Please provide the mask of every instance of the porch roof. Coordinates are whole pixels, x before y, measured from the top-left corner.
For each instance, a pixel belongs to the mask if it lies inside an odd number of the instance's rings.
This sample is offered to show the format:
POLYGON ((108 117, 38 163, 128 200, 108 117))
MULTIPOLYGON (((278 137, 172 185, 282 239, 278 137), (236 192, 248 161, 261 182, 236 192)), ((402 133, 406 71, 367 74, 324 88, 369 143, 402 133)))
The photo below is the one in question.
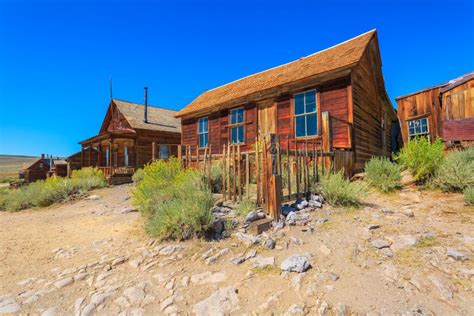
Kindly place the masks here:
POLYGON ((90 144, 90 143, 108 139, 114 137, 133 138, 136 134, 136 132, 131 130, 117 130, 115 131, 110 131, 102 133, 86 139, 79 142, 79 144, 84 145, 90 144))

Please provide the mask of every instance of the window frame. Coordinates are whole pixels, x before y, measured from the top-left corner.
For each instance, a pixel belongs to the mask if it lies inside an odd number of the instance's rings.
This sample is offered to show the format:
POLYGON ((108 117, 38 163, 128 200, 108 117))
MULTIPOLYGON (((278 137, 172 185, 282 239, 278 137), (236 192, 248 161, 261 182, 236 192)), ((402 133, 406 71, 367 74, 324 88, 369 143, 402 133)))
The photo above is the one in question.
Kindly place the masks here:
POLYGON ((129 149, 127 145, 125 146, 124 147, 124 166, 128 167, 130 162, 129 161, 129 149))
POLYGON ((198 148, 207 148, 209 144, 209 120, 207 116, 206 117, 202 117, 198 119, 197 128, 198 144, 198 148), (205 135, 203 134, 207 134, 207 143, 204 145, 206 146, 201 146, 200 139, 200 135, 205 135), (206 121, 206 125, 207 129, 205 132, 201 132, 200 129, 201 121, 205 119, 206 121))
POLYGON ((303 138, 309 138, 316 137, 320 136, 319 129, 319 117, 318 106, 319 106, 317 97, 318 93, 317 89, 312 89, 304 91, 293 94, 293 130, 295 137, 300 139, 303 138), (306 112, 306 98, 305 94, 310 92, 314 92, 315 100, 315 111, 311 112, 306 112), (316 133, 313 135, 308 135, 307 120, 307 116, 314 115, 316 116, 316 133), (305 135, 301 136, 297 136, 297 117, 305 117, 305 135), (300 114, 296 114, 296 96, 302 94, 304 95, 304 105, 303 103, 304 112, 300 114))
POLYGON ((235 108, 230 110, 229 113, 229 135, 230 143, 233 144, 238 145, 245 144, 245 109, 242 105, 242 107, 235 108), (235 127, 237 130, 237 141, 239 138, 239 132, 238 134, 239 129, 237 129, 241 126, 243 127, 242 129, 243 133, 242 138, 243 140, 240 142, 233 142, 232 135, 232 131, 235 127), (242 122, 232 123, 232 114, 242 109, 242 122))
POLYGON ((429 141, 430 139, 430 133, 429 118, 430 117, 427 116, 423 117, 407 120, 407 129, 408 139, 409 141, 418 137, 427 137, 429 141), (421 127, 421 122, 422 120, 426 120, 426 132, 422 132, 418 133, 415 131, 415 134, 410 134, 410 122, 416 121, 420 121, 420 129, 421 127))

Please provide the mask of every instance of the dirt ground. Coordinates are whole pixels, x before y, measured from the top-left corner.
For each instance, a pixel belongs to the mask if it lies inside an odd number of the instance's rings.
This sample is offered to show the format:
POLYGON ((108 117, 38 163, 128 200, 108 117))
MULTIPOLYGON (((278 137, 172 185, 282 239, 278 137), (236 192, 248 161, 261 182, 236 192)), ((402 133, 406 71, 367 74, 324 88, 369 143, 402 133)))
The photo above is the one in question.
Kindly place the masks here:
POLYGON ((306 226, 287 226, 270 234, 277 244, 273 250, 259 244, 247 245, 234 236, 220 241, 195 240, 183 243, 159 243, 144 235, 140 213, 130 211, 130 184, 93 191, 98 199, 83 199, 43 209, 33 209, 15 213, 0 213, 0 313, 59 315, 101 315, 212 314, 247 314, 392 315, 474 315, 474 209, 463 205, 461 195, 426 191, 410 188, 388 195, 371 192, 360 209, 340 209, 327 206, 309 213, 311 220, 306 226), (291 255, 302 255, 309 259, 312 268, 303 273, 282 272, 279 265, 291 255), (251 257, 254 249, 257 257, 235 265, 231 260, 240 255, 251 257), (372 244, 379 239, 388 244, 379 249, 372 244), (273 257, 275 263, 252 267, 261 261, 271 262, 273 257), (447 254, 449 247, 456 252, 450 258, 447 254))

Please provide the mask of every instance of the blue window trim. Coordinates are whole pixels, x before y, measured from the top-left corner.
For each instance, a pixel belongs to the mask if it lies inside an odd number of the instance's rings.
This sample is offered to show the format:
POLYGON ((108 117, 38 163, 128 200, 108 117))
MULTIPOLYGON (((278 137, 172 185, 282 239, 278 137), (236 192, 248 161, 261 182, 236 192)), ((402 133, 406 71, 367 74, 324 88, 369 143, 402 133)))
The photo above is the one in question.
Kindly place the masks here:
POLYGON ((409 139, 412 139, 418 137, 423 137, 428 136, 429 139, 429 135, 430 132, 429 127, 429 121, 428 117, 423 117, 421 118, 409 120, 407 122, 408 131, 408 135, 409 139), (410 132, 410 123, 413 123, 411 122, 416 123, 414 122, 419 122, 419 126, 413 126, 413 132, 414 133, 410 132), (426 129, 427 130, 423 131, 423 126, 422 121, 426 121, 426 129))
POLYGON ((241 107, 230 110, 229 115, 229 122, 232 122, 232 114, 238 112, 236 111, 242 110, 242 121, 240 122, 230 123, 230 129, 229 133, 230 133, 229 137, 231 141, 231 144, 244 144, 245 142, 245 111, 244 107, 241 107), (232 138, 232 131, 237 128, 237 139, 240 139, 238 131, 240 126, 242 126, 242 141, 234 141, 232 138))
POLYGON ((316 89, 312 89, 310 90, 304 91, 293 95, 293 111, 294 133, 296 137, 297 138, 303 138, 319 136, 319 121, 318 108, 319 104, 317 102, 317 91, 316 89), (306 112, 306 97, 304 96, 304 105, 303 103, 304 112, 300 114, 296 114, 296 96, 300 95, 304 95, 309 92, 314 92, 315 104, 315 111, 310 112, 306 112), (307 120, 307 116, 309 116, 310 115, 316 115, 316 132, 317 133, 308 135, 307 120), (299 117, 305 117, 305 135, 301 136, 296 136, 297 134, 297 122, 296 118, 298 118, 299 117))

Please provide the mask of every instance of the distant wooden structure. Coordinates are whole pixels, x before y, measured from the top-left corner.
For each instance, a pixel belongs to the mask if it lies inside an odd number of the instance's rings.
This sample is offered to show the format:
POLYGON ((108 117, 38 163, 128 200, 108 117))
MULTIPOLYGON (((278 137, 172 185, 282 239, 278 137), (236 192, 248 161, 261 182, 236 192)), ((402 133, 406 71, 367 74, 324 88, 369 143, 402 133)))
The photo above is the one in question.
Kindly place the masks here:
POLYGON ((440 137, 445 143, 447 148, 456 147, 466 147, 474 144, 474 72, 472 72, 441 84, 402 96, 395 98, 398 105, 398 115, 401 125, 401 130, 404 142, 406 142, 415 137, 427 137, 433 141, 440 137))
POLYGON ((28 183, 34 182, 40 180, 44 180, 52 175, 65 177, 67 174, 68 166, 67 161, 62 158, 49 156, 42 154, 41 157, 19 171, 19 178, 21 182, 28 183))
POLYGON ((91 166, 100 168, 108 179, 110 184, 116 184, 130 182, 132 176, 135 171, 154 159, 165 159, 172 155, 177 156, 177 145, 181 139, 181 131, 180 120, 174 117, 177 111, 151 106, 146 103, 144 105, 116 99, 111 99, 103 123, 97 135, 79 142, 82 147, 80 159, 82 168, 91 166))
MULTIPOLYGON (((373 156, 391 156, 391 131, 392 123, 398 125, 397 115, 386 93, 382 71, 382 65, 376 31, 373 30, 342 43, 292 62, 257 73, 204 92, 184 108, 176 114, 182 119, 182 145, 190 147, 192 152, 201 155, 206 151, 211 150, 213 154, 221 154, 228 143, 239 148, 243 154, 254 150, 256 136, 260 139, 271 134, 275 134, 281 146, 293 154, 303 150, 324 152, 338 159, 335 165, 351 174, 362 170, 366 161, 373 156)), ((328 169, 329 156, 322 159, 328 169)))

